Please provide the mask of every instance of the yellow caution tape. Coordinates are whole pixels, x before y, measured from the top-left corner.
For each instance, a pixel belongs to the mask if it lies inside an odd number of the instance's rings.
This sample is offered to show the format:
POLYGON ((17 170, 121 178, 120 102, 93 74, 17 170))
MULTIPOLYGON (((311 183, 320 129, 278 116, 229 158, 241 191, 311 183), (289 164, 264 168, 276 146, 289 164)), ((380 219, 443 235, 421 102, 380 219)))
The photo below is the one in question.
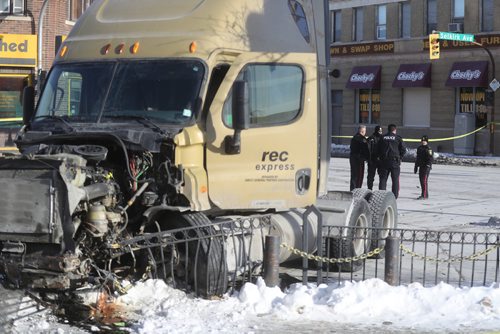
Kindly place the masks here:
MULTIPOLYGON (((485 128, 491 124, 500 125, 500 123, 491 123, 491 122, 486 125, 467 133, 461 135, 450 137, 429 139, 429 142, 434 142, 451 140, 460 139, 475 133, 485 128)), ((403 138, 404 143, 405 142, 419 142, 422 140, 420 139, 413 139, 403 138)), ((332 136, 332 138, 338 138, 349 139, 353 137, 351 136, 332 136)))
POLYGON ((18 117, 14 118, 2 118, 1 117, 0 122, 7 122, 18 121, 22 121, 22 117, 18 117))
POLYGON ((18 151, 18 148, 16 147, 0 147, 0 151, 18 151))

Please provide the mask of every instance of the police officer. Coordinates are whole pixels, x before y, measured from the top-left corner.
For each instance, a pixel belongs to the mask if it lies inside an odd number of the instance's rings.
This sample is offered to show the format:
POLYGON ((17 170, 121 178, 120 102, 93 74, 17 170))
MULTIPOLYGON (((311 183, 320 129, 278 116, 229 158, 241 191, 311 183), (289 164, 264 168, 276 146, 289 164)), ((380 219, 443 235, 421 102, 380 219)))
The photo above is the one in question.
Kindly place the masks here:
POLYGON ((379 167, 379 178, 380 176, 379 187, 380 190, 386 190, 387 181, 389 174, 391 175, 392 185, 392 191, 395 197, 398 198, 399 192, 399 181, 401 161, 407 151, 400 136, 396 134, 398 128, 393 124, 389 124, 387 134, 383 135, 379 141, 378 147, 379 167))
POLYGON ((428 136, 424 135, 421 139, 421 145, 417 149, 417 154, 414 169, 415 175, 419 170, 419 177, 421 188, 421 195, 417 199, 428 199, 428 178, 432 167, 433 159, 433 152, 431 148, 428 144, 428 136))
POLYGON ((368 166, 367 183, 368 189, 372 190, 375 176, 378 166, 379 161, 378 157, 378 153, 377 149, 379 141, 382 136, 383 131, 381 126, 377 125, 375 128, 374 132, 368 139, 368 145, 370 156, 368 162, 368 166))
POLYGON ((350 182, 350 189, 351 191, 356 188, 361 188, 362 186, 364 175, 364 167, 365 161, 367 161, 369 157, 368 145, 366 135, 366 125, 360 125, 356 134, 352 137, 350 145, 350 169, 351 173, 350 182))

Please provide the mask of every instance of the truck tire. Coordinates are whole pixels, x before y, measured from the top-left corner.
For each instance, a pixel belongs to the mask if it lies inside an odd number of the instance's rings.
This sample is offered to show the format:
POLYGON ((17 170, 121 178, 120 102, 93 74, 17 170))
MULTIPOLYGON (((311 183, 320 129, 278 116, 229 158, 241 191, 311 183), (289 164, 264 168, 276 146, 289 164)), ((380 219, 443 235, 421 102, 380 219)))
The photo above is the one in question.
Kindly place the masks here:
MULTIPOLYGON (((327 244, 327 257, 332 258, 350 258, 364 254, 368 248, 368 228, 371 227, 371 214, 368 202, 363 198, 353 199, 352 213, 346 228, 341 230, 342 235, 326 238, 329 246, 327 244)), ((333 271, 348 272, 352 272, 357 271, 363 267, 363 260, 330 264, 329 270, 333 271)))
POLYGON ((183 286, 187 289, 192 289, 199 295, 206 297, 222 295, 227 291, 228 277, 225 259, 225 250, 223 246, 223 238, 215 232, 214 228, 208 225, 212 222, 202 213, 176 213, 165 214, 160 222, 161 230, 168 230, 197 227, 186 232, 175 233, 175 237, 179 240, 189 239, 187 242, 180 242, 175 244, 175 251, 169 246, 163 248, 163 257, 156 247, 153 252, 156 264, 156 276, 166 279, 170 276, 175 282, 176 286, 183 286), (173 273, 170 268, 172 256, 176 258, 173 273))
MULTIPOLYGON (((370 210, 372 217, 372 226, 375 228, 372 230, 370 250, 372 251, 378 248, 383 248, 385 245, 385 240, 389 234, 390 230, 397 227, 397 202, 392 192, 388 191, 382 191, 378 190, 373 192, 369 201, 368 201, 370 210)), ((384 250, 382 252, 373 256, 373 258, 384 258, 384 250)))
POLYGON ((372 195, 372 191, 370 189, 360 188, 356 188, 352 190, 353 197, 356 198, 363 198, 368 201, 369 201, 372 195))

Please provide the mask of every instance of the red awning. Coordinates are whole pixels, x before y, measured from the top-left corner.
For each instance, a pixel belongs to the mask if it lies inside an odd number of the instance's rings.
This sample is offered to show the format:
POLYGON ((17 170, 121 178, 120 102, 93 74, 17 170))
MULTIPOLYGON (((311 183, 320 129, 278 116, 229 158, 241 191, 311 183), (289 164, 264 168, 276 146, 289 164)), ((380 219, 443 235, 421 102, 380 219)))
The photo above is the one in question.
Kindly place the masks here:
POLYGON ((360 89, 380 89, 381 79, 381 65, 374 65, 372 66, 357 66, 353 68, 348 81, 345 88, 360 89))
POLYGON ((452 67, 448 78, 446 82, 446 86, 459 87, 488 87, 488 61, 470 61, 468 62, 455 62, 452 67))
POLYGON ((431 63, 423 63, 421 64, 401 64, 392 85, 394 87, 431 87, 431 63))

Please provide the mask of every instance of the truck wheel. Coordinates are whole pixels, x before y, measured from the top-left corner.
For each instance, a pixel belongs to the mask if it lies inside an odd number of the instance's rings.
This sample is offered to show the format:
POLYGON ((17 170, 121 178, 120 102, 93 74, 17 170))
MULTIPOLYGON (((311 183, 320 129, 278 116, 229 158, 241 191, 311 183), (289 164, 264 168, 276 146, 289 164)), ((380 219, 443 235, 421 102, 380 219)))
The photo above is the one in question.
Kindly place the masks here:
MULTIPOLYGON (((341 229, 341 236, 327 237, 327 242, 329 242, 329 247, 327 246, 328 253, 327 256, 331 258, 350 258, 364 254, 368 248, 368 241, 367 228, 371 227, 371 215, 368 202, 363 198, 356 198, 353 203, 352 212, 348 224, 348 228, 341 229)), ((357 260, 348 262, 330 264, 329 270, 334 271, 349 272, 353 272, 362 268, 363 264, 363 260, 357 260)))
POLYGON ((156 246, 153 250, 154 259, 156 264, 156 276, 165 279, 172 278, 177 286, 182 286, 187 289, 191 288, 199 295, 206 297, 223 294, 227 291, 228 278, 222 237, 209 225, 211 221, 202 213, 170 213, 162 217, 160 223, 161 231, 197 227, 184 232, 180 231, 173 234, 177 240, 185 240, 163 248, 161 253, 156 246))
POLYGON ((356 198, 363 198, 368 201, 369 201, 372 195, 372 191, 370 189, 360 188, 356 188, 352 190, 353 197, 356 198))
MULTIPOLYGON (((389 234, 390 230, 397 227, 397 202, 392 192, 386 191, 374 191, 368 203, 372 217, 372 226, 375 228, 372 230, 370 250, 383 247, 385 246, 385 240, 389 234)), ((373 258, 384 258, 384 250, 382 252, 373 256, 373 258)))

